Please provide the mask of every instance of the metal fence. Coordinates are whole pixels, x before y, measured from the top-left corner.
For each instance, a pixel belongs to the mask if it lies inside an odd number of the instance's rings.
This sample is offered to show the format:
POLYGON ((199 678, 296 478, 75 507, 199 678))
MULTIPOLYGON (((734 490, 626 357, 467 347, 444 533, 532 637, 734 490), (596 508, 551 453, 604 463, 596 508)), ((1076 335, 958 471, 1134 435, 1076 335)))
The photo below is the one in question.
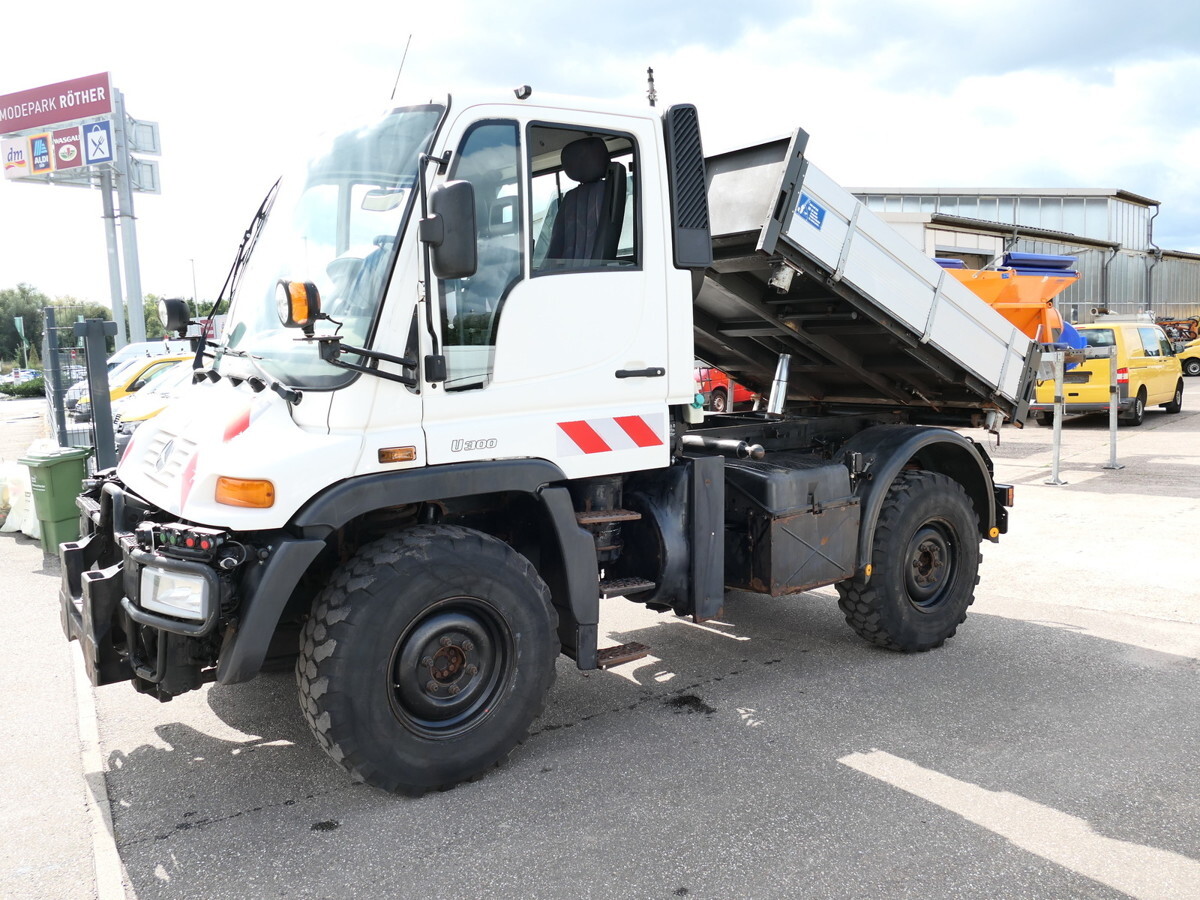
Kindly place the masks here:
MULTIPOLYGON (((103 321, 81 322, 82 316, 73 314, 70 309, 46 307, 43 311, 44 325, 42 356, 46 395, 54 436, 61 447, 98 447, 97 431, 107 431, 107 443, 112 447, 112 412, 109 398, 106 360, 109 354, 103 335, 103 321), (89 329, 101 332, 90 352, 82 332, 89 329), (89 389, 94 384, 98 390, 89 389)), ((89 469, 94 471, 98 465, 112 464, 112 449, 107 453, 94 453, 89 459, 89 469)))

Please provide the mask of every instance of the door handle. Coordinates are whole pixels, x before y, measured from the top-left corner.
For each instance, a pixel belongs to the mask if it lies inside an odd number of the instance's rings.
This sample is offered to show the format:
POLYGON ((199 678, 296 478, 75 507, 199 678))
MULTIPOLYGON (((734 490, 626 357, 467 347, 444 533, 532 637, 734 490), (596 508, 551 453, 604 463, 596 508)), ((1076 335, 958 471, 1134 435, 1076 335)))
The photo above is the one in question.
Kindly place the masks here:
POLYGON ((619 379, 641 377, 664 377, 666 368, 658 367, 647 368, 634 370, 616 370, 615 377, 619 379))

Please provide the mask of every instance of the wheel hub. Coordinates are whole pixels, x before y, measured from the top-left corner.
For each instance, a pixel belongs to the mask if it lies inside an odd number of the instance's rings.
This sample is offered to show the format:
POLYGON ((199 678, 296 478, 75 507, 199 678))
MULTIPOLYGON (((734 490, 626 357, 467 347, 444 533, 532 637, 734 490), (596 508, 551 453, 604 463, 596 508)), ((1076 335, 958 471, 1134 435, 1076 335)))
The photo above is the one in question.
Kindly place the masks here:
POLYGON ((459 598, 435 608, 411 626, 397 643, 389 670, 389 682, 393 712, 405 723, 421 732, 443 734, 467 727, 488 711, 498 687, 508 675, 512 665, 511 641, 486 604, 471 598, 459 598))
POLYGON ((909 545, 909 566, 905 574, 906 587, 913 603, 919 607, 931 607, 939 602, 951 575, 952 547, 943 531, 931 523, 918 530, 909 545))

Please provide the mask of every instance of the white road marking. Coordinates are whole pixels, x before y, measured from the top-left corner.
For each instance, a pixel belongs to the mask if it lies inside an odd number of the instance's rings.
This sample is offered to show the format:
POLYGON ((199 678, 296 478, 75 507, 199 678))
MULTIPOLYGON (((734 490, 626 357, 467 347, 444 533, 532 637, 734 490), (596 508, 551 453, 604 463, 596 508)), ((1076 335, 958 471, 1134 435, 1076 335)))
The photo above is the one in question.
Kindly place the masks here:
POLYGON ((1200 885, 1200 862, 1173 852, 1097 835, 1086 821, 1008 792, 995 792, 942 774, 883 751, 873 750, 868 753, 853 753, 841 758, 839 762, 943 808, 1001 836, 1029 852, 1141 900, 1178 900, 1183 897, 1194 897, 1200 885))

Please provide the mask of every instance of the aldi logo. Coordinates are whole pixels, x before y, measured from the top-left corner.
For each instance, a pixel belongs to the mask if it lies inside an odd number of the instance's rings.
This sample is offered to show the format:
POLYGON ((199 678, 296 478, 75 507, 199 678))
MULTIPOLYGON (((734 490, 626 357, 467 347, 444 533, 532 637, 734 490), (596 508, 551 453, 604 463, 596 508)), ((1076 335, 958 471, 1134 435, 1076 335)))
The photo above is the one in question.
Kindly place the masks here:
POLYGON ((30 174, 34 175, 45 174, 53 171, 53 159, 51 151, 51 136, 47 133, 29 136, 30 174))

